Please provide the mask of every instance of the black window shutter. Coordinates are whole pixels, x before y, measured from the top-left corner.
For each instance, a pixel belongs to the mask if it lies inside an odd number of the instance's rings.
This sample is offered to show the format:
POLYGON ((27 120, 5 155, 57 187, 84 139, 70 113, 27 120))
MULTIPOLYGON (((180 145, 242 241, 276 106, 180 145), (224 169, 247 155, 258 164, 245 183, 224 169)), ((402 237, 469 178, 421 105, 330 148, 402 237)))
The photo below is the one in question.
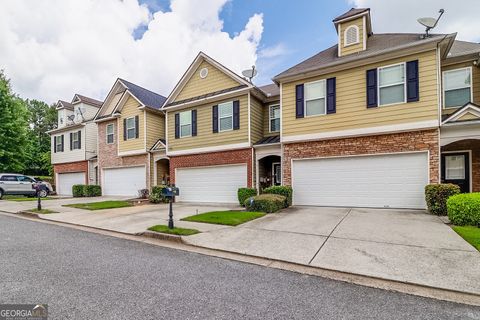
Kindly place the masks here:
POLYGON ((69 135, 70 137, 70 150, 73 150, 73 134, 71 131, 69 135))
POLYGON ((82 141, 81 136, 81 132, 79 129, 78 134, 79 148, 80 149, 81 149, 82 141))
POLYGON ((123 140, 127 140, 127 134, 126 121, 127 123, 126 119, 123 119, 123 140))
POLYGON ((377 97, 377 69, 370 69, 372 70, 367 70, 366 74, 366 78, 367 102, 367 108, 371 108, 376 107, 378 106, 377 97))
POLYGON ((58 152, 57 151, 57 136, 54 136, 54 153, 58 152))
POLYGON ((135 137, 138 138, 139 138, 139 116, 137 116, 139 115, 135 116, 135 137))
POLYGON ((192 127, 192 136, 196 136, 197 134, 197 110, 193 110, 191 111, 192 127))
POLYGON ((64 136, 62 133, 61 138, 61 152, 65 151, 64 150, 64 136))
POLYGON ((406 63, 407 85, 407 102, 412 102, 419 101, 419 88, 418 65, 418 60, 413 60, 415 61, 410 61, 406 63))
POLYGON ((240 113, 239 106, 240 108, 239 101, 240 100, 237 100, 233 101, 233 130, 237 130, 240 129, 240 113))
POLYGON ((329 114, 336 113, 336 78, 334 77, 332 78, 327 79, 326 83, 327 89, 326 87, 327 95, 327 99, 326 106, 327 108, 326 113, 329 114))
POLYGON ((300 85, 296 85, 296 118, 303 118, 304 116, 304 85, 302 84, 298 84, 300 85))
POLYGON ((181 114, 177 113, 175 115, 175 139, 178 139, 180 136, 180 115, 181 114))
POLYGON ((214 105, 212 108, 212 123, 213 133, 218 133, 218 105, 214 105))

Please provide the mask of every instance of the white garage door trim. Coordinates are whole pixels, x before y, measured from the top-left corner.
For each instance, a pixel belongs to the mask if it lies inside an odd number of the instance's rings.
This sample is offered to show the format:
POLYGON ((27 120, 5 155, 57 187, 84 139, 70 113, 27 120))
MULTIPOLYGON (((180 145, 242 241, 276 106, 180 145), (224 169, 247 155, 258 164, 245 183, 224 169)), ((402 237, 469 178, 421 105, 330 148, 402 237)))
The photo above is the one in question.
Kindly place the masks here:
POLYGON ((175 168, 175 183, 179 190, 180 194, 177 198, 177 201, 182 202, 226 203, 238 203, 237 192, 239 187, 247 187, 248 168, 246 164, 233 164, 231 165, 219 165, 175 168), (238 171, 232 173, 221 169, 234 169, 238 171), (197 177, 191 177, 192 173, 196 173, 197 177), (190 173, 190 177, 185 176, 190 173), (190 182, 195 185, 189 185, 190 182))
MULTIPOLYGON (((297 205, 336 206, 358 207, 397 208, 403 208, 424 209, 425 205, 423 188, 429 181, 430 164, 429 161, 429 150, 424 151, 372 154, 326 157, 304 158, 291 159, 291 181, 293 189, 293 203, 297 205), (381 199, 383 197, 371 198, 360 195, 365 189, 358 191, 358 197, 359 201, 354 200, 354 193, 348 196, 344 194, 342 199, 342 194, 335 200, 330 199, 314 200, 308 199, 308 197, 298 200, 301 197, 298 192, 306 193, 313 188, 307 186, 304 190, 295 183, 304 178, 301 173, 294 171, 302 168, 297 167, 296 169, 295 164, 303 161, 322 160, 333 160, 338 159, 345 160, 371 158, 375 160, 382 158, 401 156, 407 156, 409 155, 419 155, 418 159, 415 160, 415 156, 409 159, 412 163, 419 161, 417 166, 413 165, 410 172, 417 173, 412 179, 412 184, 415 180, 415 177, 419 177, 420 181, 417 179, 415 187, 416 189, 415 193, 411 192, 410 197, 406 196, 402 199, 396 195, 407 194, 396 191, 395 195, 388 199, 388 197, 381 199), (418 174, 418 171, 422 173, 423 177, 418 174)), ((316 190, 321 193, 327 185, 321 185, 316 190)), ((312 177, 315 172, 309 169, 308 178, 312 177)), ((357 174, 360 176, 362 171, 349 172, 354 175, 357 174)), ((393 190, 390 188, 380 188, 380 190, 393 190)), ((339 176, 333 180, 337 181, 343 177, 339 176)), ((330 162, 330 168, 334 168, 333 162, 330 162)), ((348 188, 339 188, 340 192, 348 188)), ((368 168, 369 165, 364 162, 363 164, 368 168)), ((378 184, 370 184, 374 188, 378 184)), ((328 173, 324 172, 323 174, 327 174, 326 179, 328 179, 328 173)), ((398 188, 401 188, 402 184, 399 184, 398 188)), ((374 190, 369 194, 375 194, 374 190)), ((363 188, 368 185, 362 185, 363 188)), ((396 167, 402 168, 400 165, 396 167)), ((391 186, 390 182, 386 182, 391 186)), ((350 193, 352 189, 348 189, 350 193)), ((395 191, 388 191, 392 193, 395 191)), ((322 174, 320 170, 319 174, 322 174)), ((314 184, 317 186, 320 184, 314 184)), ((386 192, 384 196, 389 192, 386 192)))
MULTIPOLYGON (((146 177, 146 165, 137 165, 135 166, 109 167, 102 168, 102 178, 101 176, 102 184, 102 194, 104 195, 127 196, 138 197, 138 190, 147 188, 146 177), (129 179, 131 186, 133 182, 137 184, 131 187, 131 189, 127 188, 119 191, 114 189, 114 190, 109 189, 109 185, 107 185, 106 178, 106 172, 110 170, 115 171, 113 170, 118 170, 117 173, 123 169, 136 169, 136 168, 144 170, 142 172, 133 176, 138 177, 138 181, 133 181, 129 179)), ((126 181, 124 185, 122 181, 122 186, 126 186, 127 182, 126 181)))
POLYGON ((72 196, 72 186, 76 184, 85 184, 86 178, 85 180, 87 172, 83 171, 78 171, 76 172, 68 172, 56 173, 56 191, 58 195, 72 196), (62 176, 64 177, 67 175, 71 175, 72 177, 73 182, 68 184, 69 185, 65 185, 65 190, 63 190, 62 183, 62 176), (74 175, 78 176, 77 177, 73 178, 74 175), (79 176, 82 175, 82 177, 79 176))

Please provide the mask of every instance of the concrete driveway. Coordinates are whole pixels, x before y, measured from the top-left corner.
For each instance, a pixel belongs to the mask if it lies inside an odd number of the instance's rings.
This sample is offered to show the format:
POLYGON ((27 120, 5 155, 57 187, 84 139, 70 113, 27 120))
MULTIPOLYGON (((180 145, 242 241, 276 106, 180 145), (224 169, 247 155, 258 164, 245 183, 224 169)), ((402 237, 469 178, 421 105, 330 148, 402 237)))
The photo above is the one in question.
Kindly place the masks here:
POLYGON ((216 230, 186 237, 184 241, 193 245, 235 252, 358 274, 458 291, 480 294, 480 253, 467 243, 437 217, 414 210, 395 210, 315 207, 295 207, 250 222, 236 228, 216 230))

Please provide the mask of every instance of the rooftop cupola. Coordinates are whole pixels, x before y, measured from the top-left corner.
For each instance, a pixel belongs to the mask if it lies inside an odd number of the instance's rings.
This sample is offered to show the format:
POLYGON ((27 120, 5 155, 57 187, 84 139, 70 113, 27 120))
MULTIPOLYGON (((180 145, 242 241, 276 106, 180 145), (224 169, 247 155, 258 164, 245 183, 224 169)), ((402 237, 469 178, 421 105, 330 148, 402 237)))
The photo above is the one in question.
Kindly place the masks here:
POLYGON ((372 32, 370 13, 370 8, 353 8, 345 13, 335 18, 333 22, 336 28, 338 35, 338 56, 340 57, 363 51, 367 49, 367 38, 372 32))

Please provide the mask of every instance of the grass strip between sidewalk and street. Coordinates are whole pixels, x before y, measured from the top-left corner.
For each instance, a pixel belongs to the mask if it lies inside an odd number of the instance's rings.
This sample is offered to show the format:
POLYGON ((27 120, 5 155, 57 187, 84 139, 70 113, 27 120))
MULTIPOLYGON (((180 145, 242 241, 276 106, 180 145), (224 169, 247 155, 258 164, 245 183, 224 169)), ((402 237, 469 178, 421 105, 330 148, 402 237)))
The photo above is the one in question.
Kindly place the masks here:
MULTIPOLYGON (((19 202, 33 201, 37 201, 37 197, 32 197, 13 195, 7 195, 3 196, 2 200, 14 201, 19 202)), ((45 197, 47 198, 41 198, 42 202, 44 200, 51 200, 55 198, 45 197)))
POLYGON ((118 208, 128 207, 133 206, 130 202, 126 201, 119 201, 111 200, 109 201, 105 201, 89 203, 82 203, 63 205, 65 207, 69 207, 88 210, 100 210, 118 208))
POLYGON ((156 225, 149 228, 148 229, 148 230, 160 233, 163 233, 175 235, 186 236, 196 234, 201 232, 195 229, 179 228, 176 227, 172 229, 169 229, 168 226, 164 225, 156 225))
POLYGON ((244 223, 264 216, 266 214, 261 212, 237 211, 213 211, 187 217, 181 219, 182 221, 197 222, 215 224, 223 225, 236 226, 244 223))
POLYGON ((474 247, 479 251, 480 251, 480 228, 472 226, 452 226, 452 227, 456 233, 460 235, 460 236, 474 247))
POLYGON ((38 210, 37 208, 33 208, 35 209, 31 209, 27 211, 29 212, 41 214, 48 214, 57 213, 59 212, 48 209, 44 209, 38 210))

